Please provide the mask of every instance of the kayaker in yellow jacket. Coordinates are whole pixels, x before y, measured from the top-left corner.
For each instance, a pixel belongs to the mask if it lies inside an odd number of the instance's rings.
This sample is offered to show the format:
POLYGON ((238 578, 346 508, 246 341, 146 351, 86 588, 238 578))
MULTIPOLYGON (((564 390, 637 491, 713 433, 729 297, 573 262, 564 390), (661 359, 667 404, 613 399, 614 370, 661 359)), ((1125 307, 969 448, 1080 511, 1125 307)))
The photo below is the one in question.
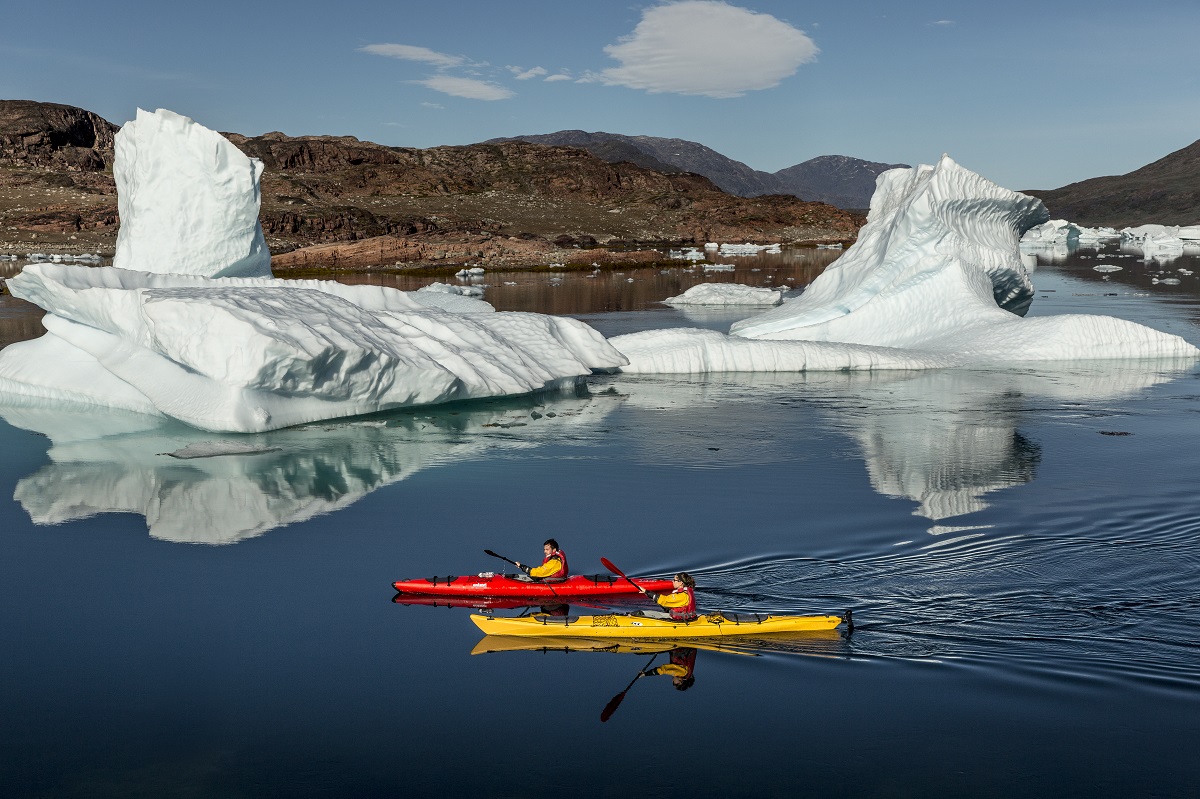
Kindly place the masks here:
POLYGON ((697 650, 690 647, 679 647, 670 651, 669 663, 644 672, 643 676, 668 676, 672 677, 672 683, 677 690, 686 690, 694 684, 694 672, 697 650))
POLYGON ((522 564, 518 561, 514 562, 516 566, 533 579, 562 578, 569 576, 569 571, 566 556, 559 547, 558 542, 552 538, 546 540, 543 545, 544 559, 540 566, 532 567, 522 564))
MULTIPOLYGON (((697 618, 696 605, 694 592, 695 586, 695 580, 687 572, 680 572, 673 577, 673 591, 668 594, 656 594, 639 587, 639 591, 652 599, 659 605, 669 611, 664 616, 673 620, 684 621, 691 621, 697 618)), ((646 615, 655 615, 650 612, 646 615)))

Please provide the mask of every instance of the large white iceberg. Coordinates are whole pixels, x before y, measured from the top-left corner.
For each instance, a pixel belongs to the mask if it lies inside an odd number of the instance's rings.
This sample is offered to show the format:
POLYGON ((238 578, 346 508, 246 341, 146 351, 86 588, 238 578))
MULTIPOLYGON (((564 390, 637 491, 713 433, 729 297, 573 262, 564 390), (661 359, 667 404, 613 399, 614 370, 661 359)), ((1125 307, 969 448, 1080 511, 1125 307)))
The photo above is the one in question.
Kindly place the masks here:
POLYGON ((115 268, 46 263, 29 265, 7 284, 12 293, 49 311, 43 322, 49 333, 38 340, 17 343, 0 352, 0 394, 25 400, 65 402, 169 416, 208 431, 253 432, 419 404, 528 393, 553 388, 599 369, 610 370, 626 362, 596 331, 576 320, 529 313, 496 313, 491 305, 468 297, 437 292, 404 293, 389 288, 271 279, 257 219, 261 165, 245 157, 223 138, 184 117, 161 110, 152 115, 142 112, 118 134, 115 174, 128 195, 121 205, 122 227, 115 268))
POLYGON ((645 373, 689 373, 775 369, 866 369, 996 365, 1022 362, 1128 358, 1196 358, 1200 351, 1182 338, 1116 318, 1092 315, 1067 315, 1022 319, 1033 298, 1033 285, 1020 253, 1019 240, 1025 231, 1048 220, 1042 201, 999 187, 944 156, 937 165, 891 170, 879 176, 868 219, 855 244, 797 297, 761 314, 734 324, 728 337, 681 331, 650 331, 619 336, 610 341, 632 361, 623 371, 645 373))

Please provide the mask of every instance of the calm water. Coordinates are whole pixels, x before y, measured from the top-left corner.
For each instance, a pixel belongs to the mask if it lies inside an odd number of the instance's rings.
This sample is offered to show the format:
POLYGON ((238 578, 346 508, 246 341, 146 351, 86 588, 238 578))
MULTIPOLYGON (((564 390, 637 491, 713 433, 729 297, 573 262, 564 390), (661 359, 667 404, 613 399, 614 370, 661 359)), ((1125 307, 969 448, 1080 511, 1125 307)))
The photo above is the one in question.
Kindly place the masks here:
MULTIPOLYGON (((0 531, 0 642, 0 793, 16 796, 362 796, 404 791, 513 796, 645 794, 700 795, 1189 797, 1200 794, 1200 447, 1200 367, 1114 363, 992 371, 676 379, 593 378, 579 394, 476 403, 297 428, 255 437, 263 453, 180 461, 161 453, 222 437, 130 416, 77 416, 0 408, 0 531), (532 560, 548 535, 562 542, 576 571, 599 571, 601 555, 636 574, 692 570, 710 609, 856 613, 852 635, 801 636, 734 650, 697 650, 692 688, 678 691, 665 676, 636 681, 607 722, 599 715, 645 666, 668 662, 650 652, 492 651, 463 610, 392 604, 392 579, 498 569, 483 549, 532 560)), ((1097 312, 1138 320, 1200 342, 1200 278, 1194 256, 1166 264, 1114 257, 1122 272, 1097 273, 1095 250, 1046 258, 1031 314, 1097 312)), ((703 279, 698 273, 652 271, 619 276, 515 275, 486 297, 498 305, 578 314, 606 334, 673 325, 724 327, 744 313, 683 314, 651 303, 703 279)), ((738 259, 738 283, 804 283, 811 265, 738 259)), ((0 331, 14 341, 41 316, 9 298, 0 298, 0 331)))

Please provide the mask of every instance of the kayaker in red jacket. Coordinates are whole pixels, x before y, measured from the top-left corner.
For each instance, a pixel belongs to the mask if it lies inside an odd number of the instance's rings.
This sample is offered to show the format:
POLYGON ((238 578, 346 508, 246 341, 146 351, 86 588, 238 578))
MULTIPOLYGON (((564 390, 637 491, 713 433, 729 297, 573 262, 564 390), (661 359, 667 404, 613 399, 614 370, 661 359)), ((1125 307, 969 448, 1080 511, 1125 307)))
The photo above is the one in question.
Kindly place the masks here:
POLYGON ((543 545, 544 559, 540 566, 532 567, 515 562, 517 567, 534 579, 559 578, 565 578, 570 575, 566 557, 559 547, 558 542, 552 538, 546 540, 543 545))
POLYGON ((673 620, 682 621, 691 621, 697 618, 695 595, 694 596, 695 580, 687 572, 680 572, 673 577, 674 590, 669 594, 657 594, 638 587, 640 592, 648 596, 668 611, 667 617, 673 620))

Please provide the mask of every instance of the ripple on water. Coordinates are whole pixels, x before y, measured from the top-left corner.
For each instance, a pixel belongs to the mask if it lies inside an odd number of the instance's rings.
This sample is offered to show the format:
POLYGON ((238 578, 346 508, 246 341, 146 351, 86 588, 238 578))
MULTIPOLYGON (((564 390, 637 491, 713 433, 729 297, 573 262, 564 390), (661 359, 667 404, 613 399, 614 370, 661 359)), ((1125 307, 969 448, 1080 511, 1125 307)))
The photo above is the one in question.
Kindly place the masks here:
POLYGON ((1068 522, 1018 533, 979 529, 930 543, 922 541, 874 553, 828 559, 778 557, 696 571, 708 602, 729 609, 800 613, 854 611, 856 626, 847 654, 857 657, 949 661, 1039 679, 1089 686, 1098 681, 1121 681, 1151 689, 1200 693, 1200 646, 1196 620, 1200 604, 1200 520, 1177 508, 1152 509, 1142 505, 1083 530, 1068 522))

